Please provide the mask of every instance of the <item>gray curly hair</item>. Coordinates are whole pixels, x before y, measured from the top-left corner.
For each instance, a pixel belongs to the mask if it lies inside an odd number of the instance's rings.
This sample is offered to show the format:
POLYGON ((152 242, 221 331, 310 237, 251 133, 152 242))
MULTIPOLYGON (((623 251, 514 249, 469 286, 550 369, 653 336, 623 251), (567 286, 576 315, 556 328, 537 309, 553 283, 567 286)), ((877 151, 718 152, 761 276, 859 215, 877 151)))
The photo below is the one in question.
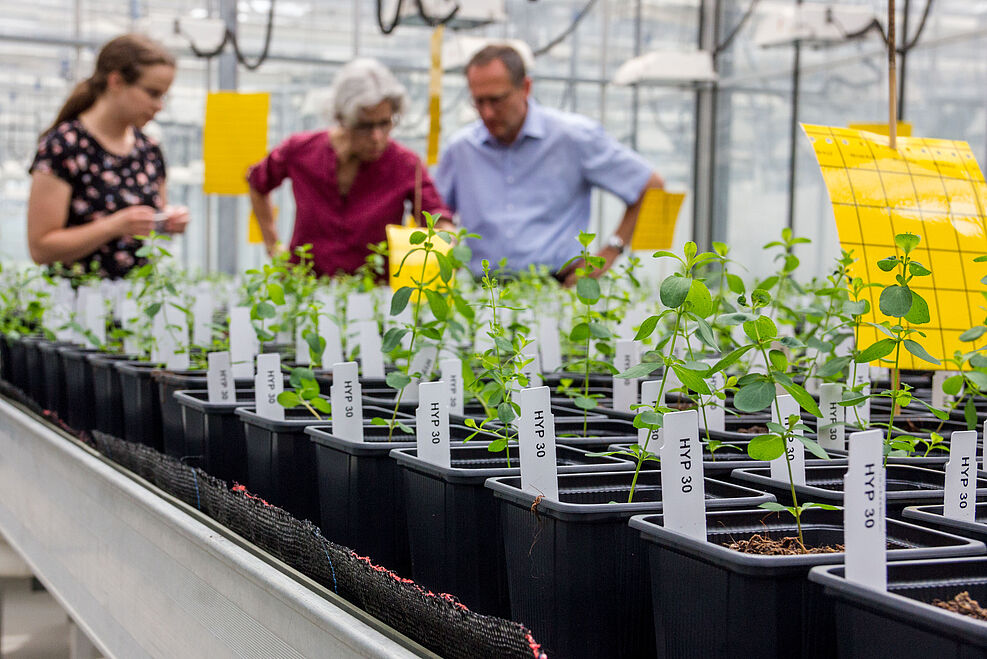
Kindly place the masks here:
POLYGON ((357 123, 360 110, 373 107, 385 101, 390 102, 395 115, 401 114, 406 102, 406 90, 389 69, 378 61, 370 58, 359 58, 349 62, 338 71, 332 83, 332 112, 335 119, 345 127, 352 127, 357 123))

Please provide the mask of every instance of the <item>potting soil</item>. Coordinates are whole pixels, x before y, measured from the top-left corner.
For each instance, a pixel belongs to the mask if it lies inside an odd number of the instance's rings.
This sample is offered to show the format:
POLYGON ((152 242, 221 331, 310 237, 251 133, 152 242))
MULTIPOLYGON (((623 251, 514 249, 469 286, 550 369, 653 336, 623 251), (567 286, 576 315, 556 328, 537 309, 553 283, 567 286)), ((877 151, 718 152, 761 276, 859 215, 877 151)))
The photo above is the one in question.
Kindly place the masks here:
POLYGON ((480 615, 471 611, 450 594, 432 592, 374 563, 371 559, 324 538, 318 527, 307 521, 299 521, 285 511, 251 495, 241 486, 228 487, 226 483, 144 445, 128 442, 97 431, 93 435, 96 447, 102 454, 200 511, 403 634, 444 657, 494 657, 534 659, 547 659, 529 630, 520 624, 496 617, 480 615))
POLYGON ((977 600, 972 599, 968 591, 963 591, 948 601, 944 601, 937 598, 931 603, 935 606, 963 615, 981 620, 987 621, 987 610, 980 605, 977 600))

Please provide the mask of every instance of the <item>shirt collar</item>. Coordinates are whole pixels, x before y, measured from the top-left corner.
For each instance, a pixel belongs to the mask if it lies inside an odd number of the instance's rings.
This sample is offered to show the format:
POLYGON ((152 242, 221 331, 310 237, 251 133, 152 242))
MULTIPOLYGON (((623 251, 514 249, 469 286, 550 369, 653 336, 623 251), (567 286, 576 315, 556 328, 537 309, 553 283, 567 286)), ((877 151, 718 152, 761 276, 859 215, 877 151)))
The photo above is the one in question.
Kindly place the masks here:
MULTIPOLYGON (((510 146, 520 143, 525 138, 541 139, 545 137, 546 131, 546 119, 544 111, 541 107, 533 98, 529 96, 526 117, 517 138, 510 146)), ((473 135, 474 141, 478 144, 484 144, 496 146, 504 146, 491 135, 481 121, 477 121, 474 128, 473 135)))

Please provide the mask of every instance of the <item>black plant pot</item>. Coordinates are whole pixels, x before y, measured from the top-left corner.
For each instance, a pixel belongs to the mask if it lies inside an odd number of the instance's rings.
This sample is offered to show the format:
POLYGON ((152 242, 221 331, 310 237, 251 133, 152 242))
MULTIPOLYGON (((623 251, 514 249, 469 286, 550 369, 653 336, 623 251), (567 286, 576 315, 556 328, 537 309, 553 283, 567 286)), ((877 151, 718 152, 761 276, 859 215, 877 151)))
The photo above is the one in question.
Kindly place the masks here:
MULTIPOLYGON (((652 614, 645 542, 626 523, 633 514, 661 512, 661 485, 659 472, 644 472, 639 475, 633 503, 626 503, 633 473, 627 471, 585 474, 563 474, 559 476, 559 500, 543 499, 521 489, 520 477, 489 478, 486 485, 500 501, 512 619, 522 621, 544 645, 549 657, 646 657, 655 656, 655 638, 651 630, 652 614)), ((774 499, 769 495, 707 478, 705 484, 708 510, 754 506, 774 499)))
MULTIPOLYGON (((415 448, 414 437, 396 430, 389 441, 387 428, 383 426, 365 426, 363 442, 333 436, 330 426, 311 426, 306 431, 313 448, 318 471, 318 488, 321 526, 327 538, 369 556, 377 563, 404 575, 411 574, 411 555, 408 544, 408 527, 405 509, 406 501, 402 488, 401 469, 389 454, 392 449, 415 448)), ((452 423, 449 436, 453 442, 459 443, 475 431, 452 423)), ((408 417, 403 423, 414 428, 416 422, 408 417)))
POLYGON ((159 451, 163 451, 163 440, 160 398, 157 383, 152 374, 161 366, 147 362, 120 360, 114 364, 120 379, 123 420, 123 438, 128 441, 145 445, 159 451))
POLYGON ((93 368, 88 356, 101 352, 95 349, 76 347, 64 347, 60 350, 63 365, 65 386, 67 397, 65 419, 69 426, 81 431, 91 432, 95 426, 96 416, 96 402, 94 389, 93 368))
MULTIPOLYGON (((12 351, 11 342, 10 338, 6 335, 0 333, 0 378, 8 383, 16 386, 16 381, 13 372, 15 365, 15 357, 12 351)), ((19 344, 15 350, 20 351, 19 344)))
MULTIPOLYGON (((278 421, 262 417, 251 407, 238 407, 235 412, 244 425, 247 454, 247 488, 271 503, 284 508, 297 518, 316 522, 319 518, 319 492, 317 482, 315 452, 305 432, 306 428, 326 424, 329 419, 315 419, 311 412, 298 408, 285 410, 285 421, 278 421)), ((371 417, 388 415, 390 411, 370 406, 363 406, 365 426, 371 417)))
MULTIPOLYGON (((731 483, 731 472, 735 469, 757 468, 764 467, 766 462, 754 460, 747 453, 749 441, 729 441, 730 447, 720 447, 711 454, 701 430, 701 438, 703 449, 703 464, 704 474, 726 481, 731 483)), ((807 459, 806 466, 825 465, 847 465, 846 458, 829 460, 815 459, 807 459)), ((660 470, 660 463, 655 461, 645 461, 641 468, 647 470, 660 470)), ((631 444, 614 444, 607 447, 607 451, 629 450, 631 444)), ((621 455, 613 456, 628 461, 634 464, 635 460, 629 456, 621 455)), ((713 440, 717 439, 717 435, 710 435, 713 440)))
POLYGON ((46 407, 46 396, 44 384, 44 376, 40 349, 40 345, 47 342, 42 338, 37 336, 25 336, 20 340, 24 353, 24 362, 23 379, 21 389, 31 398, 42 407, 46 407))
MULTIPOLYGON (((759 534, 778 539, 798 535, 793 517, 760 510, 707 512, 707 539, 700 540, 663 528, 661 515, 635 516, 630 523, 648 543, 656 641, 660 657, 812 657, 822 659, 834 656, 836 632, 832 606, 806 577, 811 567, 842 562, 844 553, 779 556, 748 554, 730 549, 724 545, 759 534)), ((985 550, 983 544, 899 521, 887 520, 888 559, 894 560, 982 554, 985 550)), ((812 509, 803 512, 802 529, 807 547, 843 544, 843 511, 812 509)))
POLYGON ((243 422, 235 414, 236 407, 249 406, 254 402, 254 389, 236 389, 237 403, 209 403, 207 390, 178 391, 173 395, 181 410, 182 428, 188 455, 202 455, 202 469, 208 473, 228 482, 247 483, 246 441, 243 422))
POLYGON ((958 535, 987 543, 987 502, 975 504, 975 521, 959 520, 943 516, 943 505, 911 506, 904 509, 902 516, 905 520, 942 531, 958 535))
POLYGON ((66 387, 64 370, 60 350, 64 348, 78 348, 78 345, 65 342, 58 342, 40 341, 37 345, 40 357, 43 386, 42 403, 43 407, 58 414, 61 419, 66 420, 66 387))
POLYGON ((92 371, 94 406, 94 428, 110 435, 120 438, 124 438, 124 425, 123 394, 120 377, 120 373, 116 368, 117 362, 133 360, 134 356, 106 353, 94 353, 86 356, 92 371))
MULTIPOLYGON (((902 511, 907 506, 942 502, 945 479, 945 472, 911 466, 889 464, 886 469, 886 492, 887 516, 900 520, 902 511)), ((843 506, 843 479, 847 469, 846 465, 806 466, 806 485, 795 485, 795 490, 801 504, 807 501, 843 506)), ((743 482, 752 487, 774 494, 780 502, 791 505, 791 487, 787 480, 773 480, 770 475, 770 467, 761 467, 754 469, 737 469, 732 472, 732 479, 736 482, 743 482)), ((987 479, 978 478, 977 499, 987 496, 987 479)))
MULTIPOLYGON (((484 484, 488 477, 519 475, 518 448, 512 444, 510 469, 504 452, 492 453, 483 446, 452 446, 450 467, 442 467, 419 459, 416 448, 394 449, 389 453, 403 469, 404 496, 412 565, 412 576, 416 582, 433 591, 454 593, 470 609, 486 615, 509 617, 510 613, 503 542, 497 533, 500 527, 500 507, 484 484)), ((559 445, 556 452, 559 473, 611 471, 630 466, 608 456, 591 457, 583 450, 559 445)))
POLYGON ((815 567, 809 574, 809 579, 823 587, 826 595, 834 600, 837 634, 838 657, 859 657, 897 659, 926 659, 930 657, 964 659, 987 656, 987 623, 933 606, 931 602, 936 599, 949 600, 964 590, 980 603, 987 602, 987 557, 921 560, 891 563, 887 570, 888 591, 875 590, 844 580, 844 566, 815 567))

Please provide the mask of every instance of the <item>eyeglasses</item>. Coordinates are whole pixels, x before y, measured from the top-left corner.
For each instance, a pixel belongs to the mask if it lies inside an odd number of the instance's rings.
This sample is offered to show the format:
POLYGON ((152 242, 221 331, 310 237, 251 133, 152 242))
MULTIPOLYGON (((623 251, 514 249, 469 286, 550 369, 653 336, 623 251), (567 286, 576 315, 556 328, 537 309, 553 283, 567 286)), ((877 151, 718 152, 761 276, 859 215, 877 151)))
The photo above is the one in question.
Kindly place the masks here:
POLYGON ((472 97, 472 103, 475 108, 480 109, 484 106, 489 106, 492 108, 500 107, 511 95, 515 90, 511 89, 502 94, 494 96, 472 97))
POLYGON ((395 124, 395 118, 391 117, 387 119, 375 122, 358 122, 351 127, 352 131, 365 135, 371 135, 378 129, 385 134, 390 132, 393 128, 395 124))

